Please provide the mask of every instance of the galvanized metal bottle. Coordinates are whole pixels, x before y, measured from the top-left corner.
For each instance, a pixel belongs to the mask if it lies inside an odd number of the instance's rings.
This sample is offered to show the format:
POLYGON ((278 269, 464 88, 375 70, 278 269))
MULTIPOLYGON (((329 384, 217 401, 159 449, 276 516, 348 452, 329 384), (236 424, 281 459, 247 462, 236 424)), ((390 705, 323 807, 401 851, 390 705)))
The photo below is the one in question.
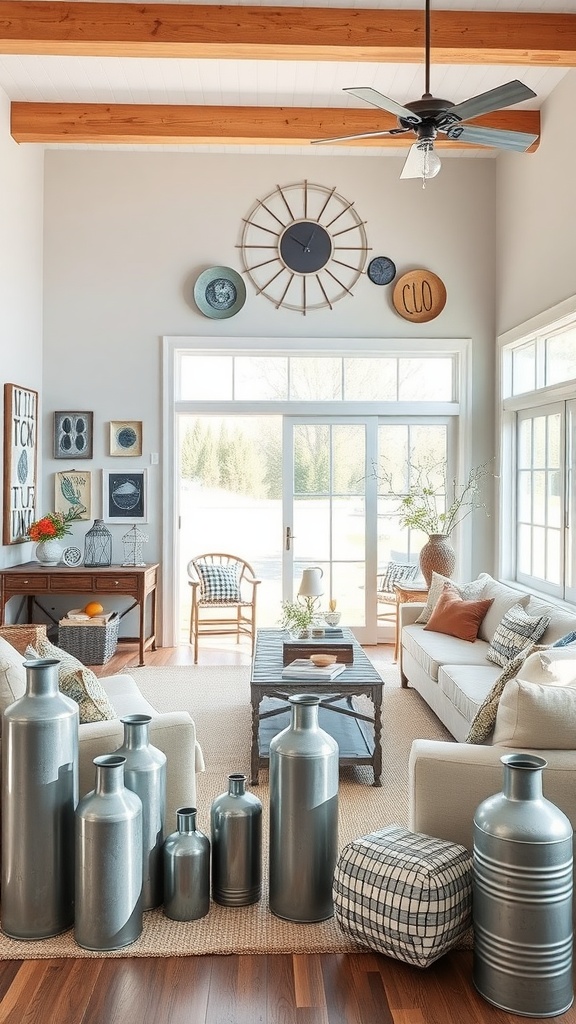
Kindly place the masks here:
POLYGON ((121 718, 124 728, 124 740, 122 745, 115 753, 125 758, 124 775, 124 785, 140 797, 142 804, 143 865, 143 900, 142 907, 144 911, 159 906, 163 900, 163 872, 162 855, 166 799, 166 755, 149 742, 149 726, 152 719, 147 715, 131 715, 121 718))
POLYGON ((173 833, 165 840, 163 853, 164 869, 164 912, 168 918, 179 921, 191 921, 207 916, 210 906, 210 841, 207 836, 196 828, 196 808, 184 807, 177 810, 177 831, 173 833))
POLYGON ((542 773, 547 763, 543 758, 526 753, 504 755, 504 791, 491 797, 477 807, 474 819, 473 886, 474 960, 473 974, 475 986, 483 997, 493 1004, 512 1013, 535 1017, 556 1016, 566 1011, 573 1002, 572 958, 573 830, 568 817, 542 795, 542 773))
POLYGON ((58 661, 54 659, 36 659, 24 662, 26 673, 26 694, 4 710, 2 732, 2 931, 14 939, 41 939, 57 934, 72 926, 74 917, 74 813, 78 798, 78 704, 58 691, 58 661))
POLYGON ((262 882, 261 852, 262 848, 262 802, 253 794, 246 791, 246 776, 242 774, 230 774, 228 791, 220 795, 213 801, 211 810, 212 874, 212 896, 215 902, 225 906, 243 906, 257 902, 261 898, 262 882))
POLYGON ((289 698, 292 710, 292 724, 271 740, 269 770, 270 796, 269 907, 276 916, 296 922, 309 922, 325 920, 334 914, 332 888, 338 844, 338 743, 318 725, 319 695, 297 694, 289 698))
POLYGON ((101 951, 117 949, 134 942, 142 932, 142 804, 140 798, 124 785, 125 758, 116 754, 95 757, 96 776, 95 789, 80 800, 76 812, 76 893, 75 940, 83 948, 101 951))

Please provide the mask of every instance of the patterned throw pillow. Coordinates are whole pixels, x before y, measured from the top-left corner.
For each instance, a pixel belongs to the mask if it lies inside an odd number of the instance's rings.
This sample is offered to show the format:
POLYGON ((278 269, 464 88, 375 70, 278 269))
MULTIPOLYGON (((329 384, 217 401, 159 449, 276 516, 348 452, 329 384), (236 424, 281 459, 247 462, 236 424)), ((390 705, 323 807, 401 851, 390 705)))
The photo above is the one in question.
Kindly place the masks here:
POLYGON ((571 645, 576 644, 576 631, 572 631, 558 639, 552 646, 555 647, 563 647, 571 645))
POLYGON ((518 603, 508 610, 504 615, 494 634, 486 655, 487 660, 504 667, 531 643, 536 643, 544 633, 550 621, 550 616, 533 617, 527 614, 518 603))
POLYGON ((391 561, 386 566, 382 574, 379 574, 379 582, 378 591, 384 593, 394 593, 394 584, 401 584, 415 579, 419 573, 419 566, 415 564, 400 563, 391 561))
POLYGON ((200 578, 200 600, 216 603, 234 603, 241 600, 238 571, 236 567, 199 563, 195 566, 200 578))
POLYGON ((503 671, 494 683, 490 691, 479 708, 470 726, 469 732, 465 739, 465 743, 476 744, 485 744, 490 738, 494 729, 500 699, 505 686, 508 681, 518 675, 524 662, 532 652, 544 649, 535 644, 531 644, 506 665, 503 671))
POLYGON ((37 650, 32 647, 27 647, 26 656, 30 658, 53 658, 59 661, 59 690, 78 703, 80 724, 111 720, 118 717, 106 693, 96 675, 76 658, 47 640, 40 640, 37 644, 37 650))

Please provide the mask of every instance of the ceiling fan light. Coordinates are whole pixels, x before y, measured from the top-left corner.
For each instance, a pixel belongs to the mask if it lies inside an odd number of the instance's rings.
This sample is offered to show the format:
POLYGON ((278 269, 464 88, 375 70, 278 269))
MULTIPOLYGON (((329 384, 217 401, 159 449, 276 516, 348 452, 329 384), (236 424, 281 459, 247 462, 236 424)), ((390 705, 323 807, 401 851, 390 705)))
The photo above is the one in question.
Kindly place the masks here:
POLYGON ((441 168, 441 160, 435 152, 431 144, 416 143, 411 147, 402 170, 400 178, 422 178, 422 187, 424 188, 427 180, 437 175, 441 168))

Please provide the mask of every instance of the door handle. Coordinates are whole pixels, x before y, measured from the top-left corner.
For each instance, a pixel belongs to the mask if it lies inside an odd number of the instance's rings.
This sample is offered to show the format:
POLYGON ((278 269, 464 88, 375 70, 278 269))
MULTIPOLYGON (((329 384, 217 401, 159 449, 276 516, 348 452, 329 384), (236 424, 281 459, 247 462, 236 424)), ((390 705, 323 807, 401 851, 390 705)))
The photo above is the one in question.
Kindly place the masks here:
POLYGON ((289 525, 286 529, 286 541, 285 543, 286 549, 288 552, 291 548, 291 543, 295 538, 289 525))

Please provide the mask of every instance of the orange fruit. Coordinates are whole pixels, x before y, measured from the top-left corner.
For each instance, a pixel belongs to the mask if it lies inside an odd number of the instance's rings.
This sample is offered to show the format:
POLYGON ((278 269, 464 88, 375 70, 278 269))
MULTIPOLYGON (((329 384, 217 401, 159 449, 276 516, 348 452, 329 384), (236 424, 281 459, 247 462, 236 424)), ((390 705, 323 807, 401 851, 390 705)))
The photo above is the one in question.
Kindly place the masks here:
POLYGON ((88 603, 83 609, 84 613, 91 617, 102 614, 104 610, 102 605, 97 602, 93 601, 88 603))

